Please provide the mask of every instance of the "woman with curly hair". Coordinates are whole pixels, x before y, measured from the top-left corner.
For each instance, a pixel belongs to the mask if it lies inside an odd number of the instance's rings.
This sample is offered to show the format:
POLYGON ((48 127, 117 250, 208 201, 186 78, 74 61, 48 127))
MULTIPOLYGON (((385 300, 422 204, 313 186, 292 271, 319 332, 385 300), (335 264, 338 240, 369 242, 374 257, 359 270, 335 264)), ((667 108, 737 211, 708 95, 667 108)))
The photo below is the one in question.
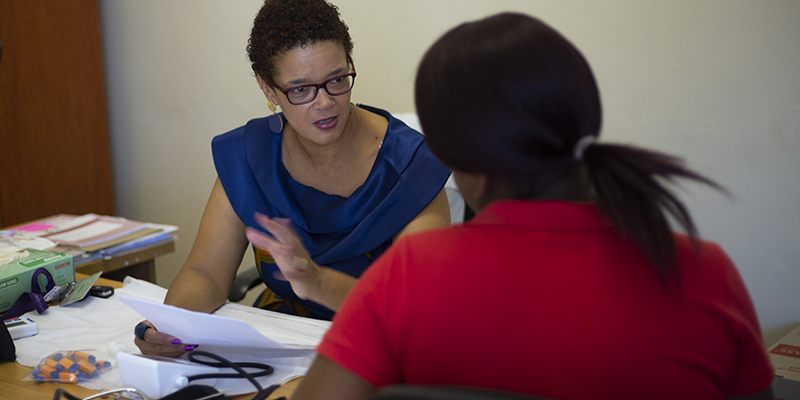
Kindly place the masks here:
MULTIPOLYGON (((323 0, 266 1, 256 16, 247 48, 257 81, 274 115, 249 121, 246 125, 214 138, 212 148, 218 176, 204 212, 197 238, 188 258, 168 292, 164 303, 197 311, 212 312, 226 301, 248 242, 253 244, 259 270, 267 289, 256 304, 262 308, 321 319, 330 319, 363 271, 401 235, 450 225, 448 202, 443 188, 450 171, 431 154, 422 135, 380 108, 351 104, 350 97, 357 73, 352 56, 353 43, 336 7, 323 0)), ((146 354, 177 356, 188 349, 176 338, 159 332, 147 323, 138 332, 135 343, 146 354)))
MULTIPOLYGON (((393 245, 364 275, 343 304, 317 350, 319 354, 292 399, 362 399, 386 385, 432 385, 487 388, 561 400, 606 399, 772 399, 770 384, 774 374, 765 350, 755 309, 736 267, 718 244, 700 240, 687 210, 665 184, 683 178, 720 188, 715 183, 683 166, 678 158, 641 148, 597 141, 601 128, 601 102, 594 76, 584 57, 567 39, 539 20, 522 14, 505 13, 461 25, 445 34, 425 53, 415 83, 416 108, 431 151, 451 168, 463 198, 478 213, 467 224, 406 236, 393 245), (673 221, 688 234, 673 233, 669 221, 673 221)), ((462 393, 439 398, 475 398, 462 393)))

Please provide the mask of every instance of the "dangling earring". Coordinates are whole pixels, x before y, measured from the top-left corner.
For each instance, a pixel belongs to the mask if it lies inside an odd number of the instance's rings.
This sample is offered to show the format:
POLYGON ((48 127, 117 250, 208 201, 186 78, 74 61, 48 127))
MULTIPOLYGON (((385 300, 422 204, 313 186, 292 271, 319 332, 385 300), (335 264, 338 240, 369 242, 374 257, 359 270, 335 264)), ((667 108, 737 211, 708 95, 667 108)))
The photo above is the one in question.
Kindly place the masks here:
POLYGON ((269 119, 269 126, 271 130, 275 133, 281 133, 283 128, 283 119, 280 114, 276 114, 276 105, 270 99, 268 102, 268 108, 274 113, 269 119))

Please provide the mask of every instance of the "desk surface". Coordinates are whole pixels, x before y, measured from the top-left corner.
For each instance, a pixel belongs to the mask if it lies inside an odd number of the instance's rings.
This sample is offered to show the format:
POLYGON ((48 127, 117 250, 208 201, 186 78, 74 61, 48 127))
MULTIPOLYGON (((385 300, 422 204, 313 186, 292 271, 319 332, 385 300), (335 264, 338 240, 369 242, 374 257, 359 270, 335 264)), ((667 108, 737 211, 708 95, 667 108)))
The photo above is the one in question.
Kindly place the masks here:
MULTIPOLYGON (((48 383, 40 383, 21 380, 29 374, 32 368, 21 365, 15 362, 0 363, 0 387, 3 391, 0 395, 3 399, 51 399, 57 388, 63 388, 71 394, 82 398, 97 394, 97 391, 72 384, 48 383)), ((270 395, 267 399, 274 399, 284 396, 289 397, 294 391, 301 378, 298 378, 287 383, 270 395)), ((106 285, 118 288, 122 287, 122 282, 107 279, 100 277, 96 284, 101 285, 106 285)), ((250 400, 254 394, 239 396, 233 396, 233 400, 250 400)), ((80 279, 88 275, 76 273, 76 279, 80 279)))

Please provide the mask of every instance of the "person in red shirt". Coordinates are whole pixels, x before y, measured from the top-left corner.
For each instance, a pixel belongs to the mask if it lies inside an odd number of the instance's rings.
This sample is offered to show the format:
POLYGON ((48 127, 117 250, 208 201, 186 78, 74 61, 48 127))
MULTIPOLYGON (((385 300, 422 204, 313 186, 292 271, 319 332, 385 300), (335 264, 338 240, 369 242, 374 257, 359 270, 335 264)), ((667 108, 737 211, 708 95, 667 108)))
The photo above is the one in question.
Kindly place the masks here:
POLYGON ((543 22, 522 14, 504 13, 458 26, 439 39, 425 54, 416 78, 415 97, 420 122, 432 152, 453 170, 458 188, 477 216, 463 225, 420 233, 400 239, 367 270, 343 304, 318 349, 319 355, 292 399, 362 399, 391 384, 467 386, 503 390, 556 399, 771 399, 772 367, 766 353, 754 306, 735 266, 719 245, 700 240, 686 207, 662 184, 682 177, 723 189, 710 180, 684 167, 679 158, 630 146, 599 142, 601 107, 597 85, 587 62, 570 42, 543 22), (675 221, 687 234, 673 233, 669 220, 675 221))

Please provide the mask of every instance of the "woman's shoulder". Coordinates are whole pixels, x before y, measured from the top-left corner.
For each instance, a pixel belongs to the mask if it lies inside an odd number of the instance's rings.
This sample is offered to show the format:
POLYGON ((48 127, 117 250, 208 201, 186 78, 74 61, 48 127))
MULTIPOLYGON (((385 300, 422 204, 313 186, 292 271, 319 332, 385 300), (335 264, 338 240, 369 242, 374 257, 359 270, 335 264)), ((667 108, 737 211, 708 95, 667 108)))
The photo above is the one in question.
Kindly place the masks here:
MULTIPOLYGON (((427 165, 423 168, 429 173, 438 169, 446 173, 445 180, 450 173, 430 152, 421 133, 387 111, 379 108, 358 104, 357 106, 362 109, 385 118, 388 123, 378 157, 386 161, 399 171, 404 171, 412 162, 427 165)), ((412 114, 403 114, 404 118, 413 123, 416 116, 412 114)))
POLYGON ((212 151, 214 154, 223 153, 238 152, 249 146, 256 146, 262 149, 270 143, 271 143, 276 135, 272 132, 269 126, 271 118, 280 118, 279 114, 270 116, 252 119, 245 124, 216 136, 212 140, 212 151))
POLYGON ((211 144, 212 156, 219 176, 235 176, 245 169, 269 169, 273 159, 272 155, 279 151, 280 135, 273 134, 269 127, 269 118, 279 118, 279 116, 268 117, 252 119, 243 125, 214 137, 211 144))
POLYGON ((679 268, 679 277, 682 287, 686 289, 693 288, 705 294, 714 293, 721 295, 736 297, 747 296, 747 291, 741 275, 733 261, 724 249, 718 243, 698 239, 694 240, 685 234, 676 233, 674 237, 679 268))
POLYGON ((357 104, 356 106, 376 116, 382 117, 386 122, 386 133, 410 134, 413 136, 422 136, 419 121, 415 113, 392 113, 384 109, 363 104, 357 104))
POLYGON ((246 131, 259 130, 266 128, 269 130, 269 119, 277 116, 274 115, 272 116, 268 116, 252 119, 243 125, 237 127, 223 133, 216 135, 212 140, 212 142, 221 141, 226 141, 243 140, 246 131))
POLYGON ((675 233, 674 236, 676 251, 680 262, 704 263, 725 264, 733 265, 732 261, 724 250, 718 243, 711 241, 699 239, 693 239, 688 235, 681 233, 675 233))

